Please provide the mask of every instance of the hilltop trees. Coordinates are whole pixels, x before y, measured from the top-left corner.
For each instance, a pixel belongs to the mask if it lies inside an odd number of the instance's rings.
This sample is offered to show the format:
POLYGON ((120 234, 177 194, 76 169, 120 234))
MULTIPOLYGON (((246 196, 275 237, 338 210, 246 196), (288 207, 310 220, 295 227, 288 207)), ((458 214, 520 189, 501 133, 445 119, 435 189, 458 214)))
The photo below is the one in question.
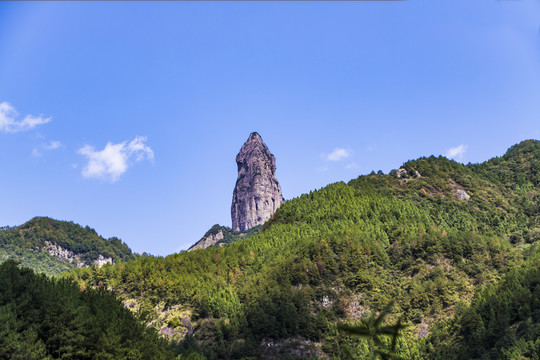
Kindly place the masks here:
MULTIPOLYGON (((284 203, 258 234, 220 248, 211 248, 159 258, 144 256, 128 263, 73 271, 66 276, 87 287, 110 287, 120 299, 134 299, 136 312, 162 316, 163 310, 179 307, 187 310, 194 332, 185 336, 178 350, 184 354, 198 354, 209 359, 238 359, 268 355, 269 347, 280 352, 280 357, 293 356, 285 350, 295 342, 303 358, 325 353, 336 359, 364 359, 377 350, 368 340, 349 337, 338 332, 337 325, 375 318, 394 299, 395 305, 385 318, 388 326, 400 319, 408 326, 395 344, 395 354, 407 359, 479 357, 486 352, 493 359, 505 359, 513 356, 538 357, 537 281, 536 229, 540 226, 538 188, 533 171, 539 162, 539 142, 529 142, 510 150, 501 160, 478 165, 462 165, 441 157, 420 158, 402 165, 409 178, 373 173, 345 183, 335 183, 284 203), (491 176, 501 164, 502 160, 510 170, 501 169, 503 175, 491 176), (458 197, 458 190, 468 193, 470 198, 458 197), (506 327, 513 330, 508 336, 502 331, 506 327), (518 178, 520 186, 511 185, 518 178)), ((167 321, 174 331, 188 333, 178 321, 167 321)))
POLYGON ((105 258, 110 258, 114 262, 131 260, 136 257, 128 246, 117 238, 104 239, 88 226, 83 227, 72 222, 60 221, 45 217, 36 217, 19 226, 0 229, 0 261, 7 260, 13 260, 20 261, 23 265, 48 275, 55 275, 63 271, 77 267, 78 260, 84 265, 90 265, 101 256, 105 258), (71 253, 75 258, 70 261, 53 256, 48 253, 52 248, 71 253))

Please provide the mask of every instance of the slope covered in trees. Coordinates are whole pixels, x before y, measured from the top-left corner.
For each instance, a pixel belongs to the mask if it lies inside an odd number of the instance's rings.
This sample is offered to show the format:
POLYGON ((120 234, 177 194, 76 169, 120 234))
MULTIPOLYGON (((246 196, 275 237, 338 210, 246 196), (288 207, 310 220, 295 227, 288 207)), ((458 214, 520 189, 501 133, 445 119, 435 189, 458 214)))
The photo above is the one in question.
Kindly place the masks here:
POLYGON ((93 265, 97 260, 110 259, 114 262, 133 260, 135 256, 127 245, 114 237, 107 240, 98 235, 94 230, 88 227, 82 227, 72 222, 60 221, 44 217, 37 217, 19 226, 0 228, 0 262, 9 259, 19 261, 25 266, 32 268, 37 271, 50 275, 54 275, 60 272, 82 266, 93 265))
POLYGON ((481 358, 481 351, 489 352, 489 358, 509 358, 505 352, 519 351, 538 357, 538 319, 534 305, 523 309, 517 317, 514 310, 505 324, 527 334, 526 340, 517 335, 500 341, 501 330, 494 325, 474 338, 463 332, 467 314, 483 321, 485 327, 500 301, 507 301, 512 309, 524 307, 510 285, 514 276, 527 296, 537 296, 535 271, 540 219, 538 169, 540 158, 540 142, 526 141, 511 148, 504 156, 476 165, 463 165, 442 157, 423 158, 405 163, 402 168, 387 175, 375 173, 344 183, 336 183, 284 203, 258 234, 221 248, 211 248, 159 258, 144 256, 124 264, 76 270, 66 275, 84 286, 111 288, 119 298, 131 302, 133 311, 148 312, 157 319, 152 325, 181 340, 183 354, 198 353, 209 359, 276 358, 303 358, 366 359, 376 347, 370 340, 351 337, 338 331, 337 324, 365 320, 380 312, 393 299, 396 303, 386 320, 391 323, 400 317, 408 326, 396 345, 396 354, 406 359, 441 358, 452 352, 470 358, 481 358), (486 339, 487 348, 470 350, 486 339), (494 301, 492 295, 501 293, 506 297, 494 301))
POLYGON ((438 324, 426 347, 426 352, 434 358, 447 359, 481 358, 500 359, 538 359, 540 351, 540 248, 534 246, 524 265, 510 270, 500 282, 482 287, 478 289, 470 305, 460 304, 453 319, 438 324))
POLYGON ((69 281, 51 279, 43 275, 37 275, 31 269, 18 267, 15 261, 7 261, 0 265, 0 345, 0 359, 27 359, 32 360, 57 359, 170 359, 174 356, 168 349, 164 341, 138 321, 113 295, 106 291, 89 289, 83 291, 75 284, 69 281))

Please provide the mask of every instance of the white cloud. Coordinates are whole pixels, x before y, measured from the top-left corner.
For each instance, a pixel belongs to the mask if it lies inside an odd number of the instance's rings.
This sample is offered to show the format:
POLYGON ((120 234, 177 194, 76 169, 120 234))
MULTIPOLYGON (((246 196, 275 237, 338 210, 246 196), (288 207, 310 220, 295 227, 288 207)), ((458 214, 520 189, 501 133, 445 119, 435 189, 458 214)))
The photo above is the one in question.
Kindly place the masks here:
POLYGON ((346 165, 347 170, 348 169, 354 169, 358 168, 358 166, 356 162, 353 162, 346 165))
POLYGON ((22 120, 16 120, 19 118, 19 114, 12 105, 7 102, 2 102, 0 105, 0 132, 13 133, 17 132, 30 130, 37 126, 50 122, 52 118, 50 117, 46 118, 42 116, 26 115, 22 120))
POLYGON ((62 145, 63 144, 59 141, 51 141, 49 144, 45 145, 45 149, 50 150, 52 150, 60 148, 62 145))
POLYGON ((330 154, 326 155, 326 160, 328 161, 332 161, 334 162, 342 160, 351 156, 352 152, 346 149, 342 148, 335 148, 330 154))
POLYGON ((35 148, 32 150, 32 154, 34 157, 38 157, 42 156, 42 152, 44 151, 48 151, 57 149, 61 147, 62 143, 59 141, 51 141, 47 144, 42 144, 39 148, 35 148))
POLYGON ((141 137, 137 136, 130 142, 126 141, 116 144, 108 142, 103 150, 96 151, 93 146, 86 145, 78 150, 78 153, 87 157, 88 162, 82 170, 83 177, 100 179, 109 181, 113 183, 119 180, 120 176, 127 171, 128 167, 135 161, 136 162, 146 159, 153 161, 154 157, 153 151, 149 146, 145 145, 146 137, 141 137))
POLYGON ((467 151, 468 145, 461 144, 459 145, 451 148, 446 151, 445 156, 450 159, 452 158, 455 159, 462 159, 466 151, 467 151))

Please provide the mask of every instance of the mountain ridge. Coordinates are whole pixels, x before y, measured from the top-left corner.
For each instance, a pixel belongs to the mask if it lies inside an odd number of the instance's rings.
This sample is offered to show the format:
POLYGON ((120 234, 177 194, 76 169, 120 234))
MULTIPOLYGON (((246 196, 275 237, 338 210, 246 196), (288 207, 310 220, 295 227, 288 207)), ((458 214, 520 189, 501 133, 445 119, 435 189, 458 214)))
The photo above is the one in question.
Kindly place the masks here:
POLYGON ((0 231, 0 260, 18 260, 25 266, 50 275, 55 275, 62 271, 84 266, 101 266, 107 263, 132 260, 136 257, 128 246, 116 237, 105 239, 97 234, 95 230, 87 226, 83 227, 73 222, 55 220, 48 217, 35 217, 25 223, 14 227, 3 227, 0 231))
MULTIPOLYGON (((448 336, 444 327, 455 318, 457 310, 468 309, 483 287, 495 285, 514 269, 529 265, 528 258, 538 247, 539 203, 536 167, 540 161, 540 142, 533 141, 514 148, 501 164, 490 160, 478 165, 466 165, 441 157, 421 158, 404 163, 401 168, 386 175, 381 172, 361 176, 346 183, 338 182, 299 196, 284 203, 258 234, 223 247, 215 247, 158 258, 144 257, 119 265, 108 265, 94 271, 78 269, 64 275, 84 286, 108 286, 119 298, 134 304, 132 311, 150 313, 157 320, 152 326, 163 333, 189 333, 179 319, 190 326, 193 332, 178 339, 187 353, 196 353, 208 359, 303 357, 354 359, 367 358, 375 349, 373 343, 339 334, 336 327, 340 322, 363 321, 385 308, 392 299, 396 304, 387 321, 401 320, 410 325, 397 344, 396 355, 410 359, 437 359, 438 354, 428 349, 441 345, 448 336), (528 148, 530 165, 522 166, 514 151, 528 148), (496 165, 506 170, 503 177, 489 177, 496 165), (181 315, 166 315, 171 308, 181 315), (470 198, 460 197, 458 190, 464 191, 470 198), (514 184, 504 179, 523 179, 514 184)), ((525 354, 527 350, 513 349, 525 354)))

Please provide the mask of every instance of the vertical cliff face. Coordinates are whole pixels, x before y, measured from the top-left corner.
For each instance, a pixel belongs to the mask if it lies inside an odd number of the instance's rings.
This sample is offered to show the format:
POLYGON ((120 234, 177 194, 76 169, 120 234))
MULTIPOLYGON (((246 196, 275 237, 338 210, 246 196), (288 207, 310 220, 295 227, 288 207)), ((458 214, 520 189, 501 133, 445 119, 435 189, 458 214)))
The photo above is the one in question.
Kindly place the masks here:
POLYGON ((257 225, 261 225, 272 216, 279 206, 283 203, 283 199, 280 186, 275 175, 276 168, 275 161, 275 157, 271 154, 269 150, 258 133, 255 132, 250 134, 249 138, 240 150, 236 158, 236 162, 238 167, 238 177, 233 194, 233 198, 231 210, 232 222, 232 227, 234 231, 245 231, 257 225))

